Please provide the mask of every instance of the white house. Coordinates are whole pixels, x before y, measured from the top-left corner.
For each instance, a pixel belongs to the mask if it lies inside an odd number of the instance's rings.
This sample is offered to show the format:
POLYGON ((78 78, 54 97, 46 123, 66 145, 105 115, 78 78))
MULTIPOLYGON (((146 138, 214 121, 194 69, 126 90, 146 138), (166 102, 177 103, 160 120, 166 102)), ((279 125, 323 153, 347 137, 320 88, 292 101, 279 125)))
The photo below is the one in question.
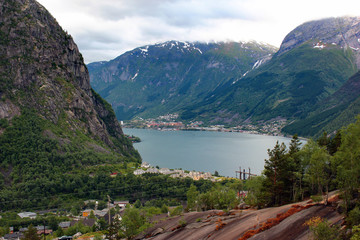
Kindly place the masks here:
POLYGON ((114 201, 114 205, 116 205, 120 207, 121 208, 125 208, 128 203, 129 205, 129 201, 127 200, 123 201, 114 201))
POLYGON ((35 219, 37 215, 36 213, 32 212, 20 212, 22 213, 18 213, 18 216, 21 218, 26 218, 35 219))
POLYGON ((146 172, 142 169, 138 169, 134 171, 134 175, 140 175, 145 173, 146 172))
POLYGON ((162 174, 171 174, 172 172, 172 170, 171 172, 169 168, 162 168, 158 171, 162 174))
POLYGON ((144 161, 141 165, 142 168, 150 168, 151 166, 149 163, 145 162, 144 161))
POLYGON ((159 170, 156 168, 150 168, 148 169, 147 169, 146 173, 155 173, 153 174, 158 173, 159 173, 159 170))

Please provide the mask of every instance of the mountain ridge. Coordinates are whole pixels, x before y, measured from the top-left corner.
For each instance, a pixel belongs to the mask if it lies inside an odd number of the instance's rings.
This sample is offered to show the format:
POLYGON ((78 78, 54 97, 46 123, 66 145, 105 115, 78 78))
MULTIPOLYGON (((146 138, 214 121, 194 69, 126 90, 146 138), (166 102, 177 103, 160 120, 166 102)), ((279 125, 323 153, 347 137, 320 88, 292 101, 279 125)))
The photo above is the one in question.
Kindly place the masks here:
MULTIPOLYGON (((204 47, 193 46, 200 50, 193 49, 204 61, 208 61, 204 67, 197 66, 198 71, 209 72, 207 67, 220 68, 225 61, 227 67, 225 71, 211 73, 211 78, 206 74, 206 79, 211 79, 213 85, 204 92, 195 87, 200 78, 186 74, 194 67, 187 59, 182 57, 183 69, 177 69, 168 67, 168 71, 162 70, 157 60, 153 61, 148 75, 142 76, 142 82, 137 82, 142 72, 135 70, 130 74, 124 75, 129 68, 137 66, 136 62, 129 63, 123 62, 122 68, 116 65, 115 60, 102 64, 97 70, 94 65, 88 64, 92 83, 97 91, 113 105, 117 114, 125 119, 130 119, 136 116, 148 118, 171 113, 178 113, 182 121, 200 120, 209 124, 222 124, 233 126, 250 123, 257 124, 275 119, 283 119, 290 123, 297 120, 308 118, 315 112, 314 106, 321 108, 321 103, 341 88, 345 82, 359 70, 360 56, 360 17, 338 17, 318 20, 307 22, 297 27, 286 36, 277 52, 273 47, 271 52, 250 60, 244 56, 238 57, 243 63, 242 67, 236 68, 236 61, 228 61, 240 52, 234 45, 228 52, 222 49, 214 53, 216 57, 212 59, 206 59, 204 47), (181 76, 178 81, 168 82, 174 89, 176 83, 187 80, 187 85, 180 87, 181 91, 173 91, 174 95, 182 99, 170 106, 173 95, 160 94, 157 89, 152 89, 153 96, 149 93, 146 98, 141 98, 143 89, 149 83, 161 85, 161 81, 153 82, 155 72, 158 73, 157 78, 175 73, 181 76), (111 63, 111 71, 120 71, 111 76, 111 82, 101 77, 98 73, 99 69, 106 69, 105 65, 111 63), (121 87, 114 82, 124 82, 134 80, 132 86, 121 87), (137 110, 130 110, 131 114, 125 113, 132 107, 137 110), (133 91, 130 95, 126 91, 133 91), (158 105, 154 108, 151 104, 158 105)), ((127 54, 136 53, 148 56, 150 46, 144 46, 133 50, 115 59, 120 61, 127 54)), ((180 44, 173 41, 162 43, 173 48, 180 44)), ((148 62, 144 61, 142 65, 145 72, 148 62)), ((239 48, 244 47, 244 43, 238 43, 239 48)), ((253 47, 259 49, 263 46, 259 44, 253 47)), ((171 91, 171 86, 166 91, 171 91)))
POLYGON ((227 82, 232 82, 244 75, 257 64, 259 67, 260 59, 264 61, 275 51, 274 47, 253 42, 229 43, 194 43, 174 41, 140 47, 126 53, 106 63, 96 63, 88 64, 92 86, 113 105, 118 116, 124 119, 128 119, 136 115, 145 116, 152 116, 169 112, 178 111, 181 107, 194 101, 197 102, 211 91, 227 82), (136 89, 131 95, 134 99, 130 99, 127 91, 131 91, 136 89), (186 100, 181 96, 187 96, 186 100))

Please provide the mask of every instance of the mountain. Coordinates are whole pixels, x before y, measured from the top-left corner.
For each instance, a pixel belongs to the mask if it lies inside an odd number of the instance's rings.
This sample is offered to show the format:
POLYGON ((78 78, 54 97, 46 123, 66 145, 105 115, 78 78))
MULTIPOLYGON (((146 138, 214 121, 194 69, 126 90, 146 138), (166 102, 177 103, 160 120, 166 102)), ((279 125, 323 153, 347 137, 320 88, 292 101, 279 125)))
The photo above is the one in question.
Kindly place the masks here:
POLYGON ((340 128, 355 121, 356 117, 360 112, 360 72, 358 72, 350 78, 339 90, 313 107, 313 111, 309 113, 309 115, 290 124, 283 129, 284 132, 291 134, 297 133, 303 136, 312 136, 319 137, 324 131, 332 135, 340 128))
MULTIPOLYGON (((0 2, 0 142, 0 189, 1 209, 18 208, 27 207, 47 203, 46 196, 65 191, 65 182, 74 178, 73 171, 99 165, 110 163, 141 162, 141 158, 128 139, 124 135, 111 106, 96 93, 90 86, 88 70, 78 49, 71 36, 62 30, 56 21, 47 10, 34 0, 9 0, 0 2), (28 199, 34 196, 46 197, 38 201, 28 199), (22 203, 15 201, 19 198, 25 199, 22 203)), ((79 182, 74 185, 81 186, 79 182)), ((69 187, 66 191, 71 191, 69 187)))
POLYGON ((152 117, 180 111, 185 107, 202 100, 213 91, 239 79, 252 69, 258 67, 269 59, 276 49, 269 45, 254 42, 240 43, 235 42, 223 43, 194 43, 186 42, 170 41, 163 43, 141 47, 125 53, 115 59, 108 62, 102 62, 92 63, 88 65, 92 85, 97 92, 112 104, 119 119, 130 119, 135 116, 152 117))
MULTIPOLYGON (((251 72, 232 85, 209 94, 208 98, 201 102, 185 108, 182 117, 187 118, 209 119, 213 122, 229 122, 233 124, 241 124, 245 122, 256 123, 273 119, 285 119, 289 121, 307 118, 314 110, 314 106, 321 107, 320 103, 339 90, 346 81, 359 70, 359 56, 360 42, 359 38, 360 26, 360 19, 346 17, 327 19, 305 23, 295 29, 286 36, 278 52, 273 56, 271 60, 251 72)), ((296 132, 300 129, 294 127, 292 132, 296 132)))
MULTIPOLYGON (((326 124, 342 127, 344 125, 338 120, 340 124, 330 123, 344 111, 354 111, 355 106, 350 107, 353 99, 342 95, 349 94, 347 90, 340 90, 344 85, 352 76, 358 72, 360 65, 360 17, 342 17, 317 20, 302 24, 289 33, 284 39, 278 51, 266 45, 254 43, 228 43, 214 44, 170 42, 138 48, 124 54, 109 62, 102 62, 89 64, 91 84, 98 92, 114 106, 116 114, 122 119, 130 119, 135 116, 152 117, 168 113, 178 113, 182 120, 200 120, 209 124, 224 124, 230 126, 265 123, 278 119, 285 120, 290 126, 284 128, 284 133, 300 133, 304 136, 313 136, 324 130, 326 124), (334 107, 339 98, 343 100, 341 107, 334 107)), ((350 96, 357 96, 357 91, 350 96)))

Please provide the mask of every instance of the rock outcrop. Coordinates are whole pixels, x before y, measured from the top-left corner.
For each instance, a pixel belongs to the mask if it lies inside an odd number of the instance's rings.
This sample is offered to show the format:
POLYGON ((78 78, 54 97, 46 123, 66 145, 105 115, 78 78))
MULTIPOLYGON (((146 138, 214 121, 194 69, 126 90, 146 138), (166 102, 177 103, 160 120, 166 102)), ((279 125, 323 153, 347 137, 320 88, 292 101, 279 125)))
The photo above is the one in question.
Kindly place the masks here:
POLYGON ((341 17, 337 18, 330 18, 314 21, 307 22, 299 26, 292 31, 286 36, 281 45, 280 49, 277 54, 281 55, 299 45, 308 41, 317 41, 323 43, 323 44, 336 45, 340 46, 344 48, 350 48, 354 53, 356 57, 357 63, 358 68, 360 68, 360 17, 341 17))
POLYGON ((89 73, 77 46, 70 35, 64 31, 46 9, 34 0, 9 0, 0 2, 0 117, 10 120, 15 116, 21 114, 21 109, 27 108, 35 110, 43 118, 57 125, 61 121, 66 122, 70 130, 80 131, 94 139, 99 139, 110 147, 126 155, 128 151, 134 151, 130 143, 120 147, 114 145, 114 138, 122 142, 126 142, 121 128, 110 105, 94 92, 90 86, 89 73))

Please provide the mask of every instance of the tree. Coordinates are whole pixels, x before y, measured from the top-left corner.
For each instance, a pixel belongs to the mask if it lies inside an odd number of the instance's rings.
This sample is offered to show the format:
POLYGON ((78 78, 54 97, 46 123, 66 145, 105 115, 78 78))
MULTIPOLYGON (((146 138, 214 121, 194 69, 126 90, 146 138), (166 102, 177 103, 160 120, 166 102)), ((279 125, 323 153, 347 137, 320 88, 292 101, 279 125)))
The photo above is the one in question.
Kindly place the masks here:
POLYGON ((9 228, 7 227, 0 227, 0 237, 4 236, 4 235, 9 233, 9 228))
POLYGON ((333 156, 338 150, 341 145, 341 131, 339 131, 341 130, 337 131, 335 136, 331 139, 328 145, 328 150, 329 154, 333 156))
POLYGON ((63 236, 64 235, 64 231, 60 226, 56 231, 56 236, 59 237, 63 236))
POLYGON ((337 172, 337 178, 338 186, 343 192, 346 208, 348 208, 353 195, 357 190, 360 183, 359 181, 360 171, 360 117, 358 117, 357 121, 341 131, 341 145, 338 150, 334 155, 334 167, 336 167, 337 172))
POLYGON ((164 203, 161 208, 161 213, 168 213, 169 211, 169 209, 165 203, 164 203))
POLYGON ((302 143, 300 141, 297 134, 296 134, 292 137, 289 148, 288 156, 291 162, 292 171, 291 175, 292 179, 291 178, 292 186, 292 198, 290 199, 295 202, 301 195, 301 200, 303 197, 303 189, 302 189, 304 170, 301 159, 300 154, 301 147, 300 147, 302 143))
POLYGON ((322 135, 320 135, 322 136, 318 138, 317 142, 319 146, 326 147, 327 149, 327 147, 330 142, 330 140, 328 136, 326 131, 324 131, 322 135))
POLYGON ((91 210, 89 217, 89 218, 96 219, 94 212, 94 211, 91 210))
POLYGON ((122 218, 121 225, 120 223, 120 228, 121 236, 125 237, 129 239, 132 239, 137 235, 146 229, 149 225, 149 224, 146 220, 144 213, 140 212, 140 210, 136 208, 127 208, 122 218))
POLYGON ((25 231, 23 240, 40 240, 40 238, 38 234, 37 233, 37 229, 32 225, 29 226, 27 231, 25 231))
POLYGON ((110 224, 105 233, 106 239, 111 240, 117 240, 121 239, 121 236, 119 234, 119 230, 121 226, 120 227, 120 222, 118 218, 115 218, 110 224))
POLYGON ((187 207, 189 211, 194 210, 196 210, 196 201, 197 197, 199 194, 195 185, 193 184, 192 183, 188 191, 187 192, 187 207))
POLYGON ((267 192, 269 197, 268 202, 269 205, 277 205, 286 202, 290 201, 291 197, 291 189, 292 185, 291 183, 292 175, 291 166, 291 162, 287 154, 285 144, 283 143, 280 145, 278 141, 275 146, 272 150, 268 149, 269 159, 265 159, 264 173, 265 179, 263 183, 263 190, 267 192))
POLYGON ((300 139, 299 139, 297 134, 296 134, 292 137, 289 147, 289 153, 290 155, 294 155, 295 153, 299 152, 301 148, 300 147, 302 143, 300 141, 300 139))
POLYGON ((327 201, 328 194, 330 181, 332 177, 331 165, 331 161, 330 156, 326 150, 325 146, 321 147, 315 142, 311 140, 309 140, 303 149, 304 153, 305 158, 306 156, 305 162, 307 166, 305 171, 307 181, 311 187, 312 193, 323 195, 324 190, 326 193, 326 197, 325 201, 327 201))
POLYGON ((246 204, 248 204, 252 206, 263 206, 265 202, 261 201, 264 199, 263 193, 264 193, 262 190, 263 182, 265 179, 266 178, 262 175, 258 176, 252 177, 250 179, 246 180, 244 188, 248 191, 246 198, 245 199, 246 204))
POLYGON ((138 198, 134 204, 134 207, 137 208, 141 208, 142 206, 142 204, 140 200, 138 198))

